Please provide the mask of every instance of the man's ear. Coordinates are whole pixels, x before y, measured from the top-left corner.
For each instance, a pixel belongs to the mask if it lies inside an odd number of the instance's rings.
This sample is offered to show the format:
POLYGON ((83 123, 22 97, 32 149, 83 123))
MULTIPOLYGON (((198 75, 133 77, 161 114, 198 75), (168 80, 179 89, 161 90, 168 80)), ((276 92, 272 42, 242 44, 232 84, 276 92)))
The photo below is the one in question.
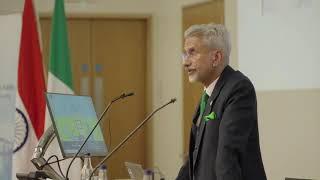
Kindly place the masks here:
POLYGON ((212 62, 213 67, 217 67, 218 65, 222 63, 223 58, 223 54, 221 50, 215 50, 211 52, 211 56, 212 62))

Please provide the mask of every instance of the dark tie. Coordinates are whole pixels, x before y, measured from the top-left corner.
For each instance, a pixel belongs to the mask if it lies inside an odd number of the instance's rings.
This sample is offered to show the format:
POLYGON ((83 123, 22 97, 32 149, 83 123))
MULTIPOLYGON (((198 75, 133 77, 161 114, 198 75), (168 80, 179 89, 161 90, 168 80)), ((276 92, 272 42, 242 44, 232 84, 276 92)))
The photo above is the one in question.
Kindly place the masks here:
POLYGON ((201 96, 200 110, 200 115, 202 116, 205 110, 206 105, 209 97, 207 93, 204 91, 202 97, 201 96))

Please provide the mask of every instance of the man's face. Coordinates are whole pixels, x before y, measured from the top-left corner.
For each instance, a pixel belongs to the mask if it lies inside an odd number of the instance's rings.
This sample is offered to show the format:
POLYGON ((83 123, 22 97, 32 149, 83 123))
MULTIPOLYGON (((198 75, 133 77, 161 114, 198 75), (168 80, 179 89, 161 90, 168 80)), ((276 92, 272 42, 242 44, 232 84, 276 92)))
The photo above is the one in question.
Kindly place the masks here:
POLYGON ((210 50, 206 45, 201 38, 197 37, 190 37, 185 39, 184 48, 184 58, 183 63, 184 67, 188 74, 189 80, 191 82, 199 82, 205 85, 205 86, 210 84, 212 79, 212 74, 214 70, 213 66, 214 61, 213 50, 210 51, 210 50))

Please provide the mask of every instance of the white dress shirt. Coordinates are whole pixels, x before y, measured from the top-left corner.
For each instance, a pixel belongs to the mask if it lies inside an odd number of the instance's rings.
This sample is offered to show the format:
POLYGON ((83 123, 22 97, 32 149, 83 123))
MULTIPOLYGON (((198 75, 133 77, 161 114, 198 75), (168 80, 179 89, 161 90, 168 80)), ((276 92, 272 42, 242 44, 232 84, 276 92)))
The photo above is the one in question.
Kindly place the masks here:
MULTIPOLYGON (((215 80, 206 88, 204 88, 205 91, 208 96, 210 97, 212 93, 219 78, 219 77, 215 79, 217 80, 215 80)), ((201 113, 198 117, 196 125, 199 126, 202 118, 202 114, 201 113)))

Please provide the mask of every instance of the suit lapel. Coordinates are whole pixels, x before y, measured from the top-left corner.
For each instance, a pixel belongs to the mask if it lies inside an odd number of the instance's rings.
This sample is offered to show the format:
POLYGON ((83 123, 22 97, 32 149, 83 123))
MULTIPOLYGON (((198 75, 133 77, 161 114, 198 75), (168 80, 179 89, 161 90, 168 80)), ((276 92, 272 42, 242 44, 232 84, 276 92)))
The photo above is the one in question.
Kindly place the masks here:
POLYGON ((200 113, 200 103, 198 103, 196 110, 193 115, 193 119, 192 117, 193 124, 196 124, 198 117, 200 113))
MULTIPOLYGON (((204 121, 204 117, 209 114, 210 114, 217 98, 221 91, 224 84, 225 84, 226 80, 230 73, 232 73, 234 70, 229 66, 227 66, 222 73, 212 93, 207 102, 205 110, 201 118, 201 121, 198 135, 196 137, 195 143, 195 147, 198 147, 197 150, 194 155, 193 160, 193 167, 195 168, 198 157, 199 152, 201 147, 200 147, 204 132, 206 126, 206 122, 204 121)), ((199 105, 197 111, 196 115, 199 114, 199 105)), ((198 116, 192 118, 195 120, 197 119, 198 116)))

